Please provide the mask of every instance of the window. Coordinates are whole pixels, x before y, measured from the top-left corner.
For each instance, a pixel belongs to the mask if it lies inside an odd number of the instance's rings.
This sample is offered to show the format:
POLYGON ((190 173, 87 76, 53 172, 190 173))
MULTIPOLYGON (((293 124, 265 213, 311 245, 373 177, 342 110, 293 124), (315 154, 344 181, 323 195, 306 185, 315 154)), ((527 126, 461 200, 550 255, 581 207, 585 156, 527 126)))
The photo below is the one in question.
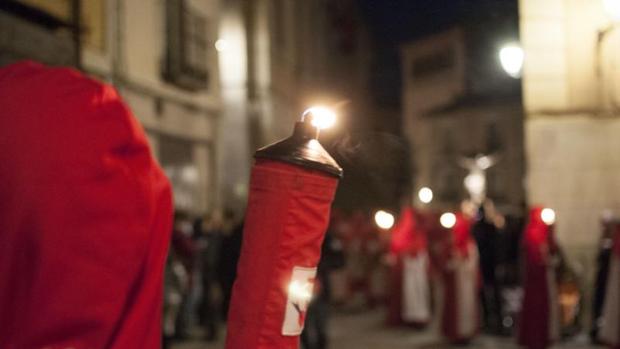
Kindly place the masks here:
POLYGON ((186 63, 191 67, 199 69, 206 63, 207 57, 206 20, 202 17, 195 14, 185 8, 184 10, 183 19, 184 24, 183 33, 184 38, 183 43, 183 51, 185 54, 186 63))
POLYGON ((159 158, 161 165, 169 179, 172 185, 174 193, 175 208, 190 211, 197 206, 198 198, 198 194, 200 191, 198 170, 194 160, 194 150, 193 143, 189 141, 173 137, 163 135, 159 137, 159 158))
POLYGON ((274 0, 272 4, 273 6, 273 20, 274 30, 273 28, 274 41, 278 47, 282 48, 286 46, 285 20, 285 2, 282 0, 274 0))
POLYGON ((455 52, 453 48, 446 50, 415 58, 412 65, 412 74, 413 78, 418 78, 427 77, 431 75, 434 75, 444 70, 449 69, 455 66, 455 52))
POLYGON ((207 19, 202 15, 188 6, 186 0, 167 0, 166 14, 167 36, 167 50, 163 76, 165 80, 182 88, 190 90, 199 90, 208 88, 209 76, 207 66, 208 42, 207 36, 208 30, 207 19))

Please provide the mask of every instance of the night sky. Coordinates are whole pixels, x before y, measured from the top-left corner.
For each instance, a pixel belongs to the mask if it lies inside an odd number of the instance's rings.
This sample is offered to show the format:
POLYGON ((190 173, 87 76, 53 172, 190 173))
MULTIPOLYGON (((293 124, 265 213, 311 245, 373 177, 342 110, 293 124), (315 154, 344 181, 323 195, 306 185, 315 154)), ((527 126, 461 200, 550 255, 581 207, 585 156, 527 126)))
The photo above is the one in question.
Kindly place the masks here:
POLYGON ((426 34, 435 32, 457 21, 463 0, 389 0, 385 1, 369 0, 360 0, 359 2, 365 17, 375 38, 388 45, 392 45, 404 42, 426 34))
POLYGON ((399 46, 408 41, 415 40, 448 28, 456 24, 467 25, 468 22, 488 19, 510 13, 516 14, 518 10, 518 0, 357 0, 374 40, 375 48, 374 66, 372 76, 372 84, 375 88, 373 92, 378 104, 391 107, 398 108, 400 104, 400 87, 401 83, 399 46))

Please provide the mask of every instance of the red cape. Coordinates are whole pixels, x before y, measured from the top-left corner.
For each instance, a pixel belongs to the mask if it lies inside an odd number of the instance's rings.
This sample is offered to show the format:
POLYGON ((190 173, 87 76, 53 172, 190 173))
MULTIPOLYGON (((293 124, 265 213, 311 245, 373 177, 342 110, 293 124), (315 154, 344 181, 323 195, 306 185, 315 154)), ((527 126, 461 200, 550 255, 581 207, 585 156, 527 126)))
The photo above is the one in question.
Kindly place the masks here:
POLYGON ((113 88, 84 77, 75 70, 64 68, 48 68, 30 61, 0 68, 0 254, 0 348, 15 349, 160 348, 162 275, 171 227, 171 197, 169 184, 150 152, 144 132, 113 88))

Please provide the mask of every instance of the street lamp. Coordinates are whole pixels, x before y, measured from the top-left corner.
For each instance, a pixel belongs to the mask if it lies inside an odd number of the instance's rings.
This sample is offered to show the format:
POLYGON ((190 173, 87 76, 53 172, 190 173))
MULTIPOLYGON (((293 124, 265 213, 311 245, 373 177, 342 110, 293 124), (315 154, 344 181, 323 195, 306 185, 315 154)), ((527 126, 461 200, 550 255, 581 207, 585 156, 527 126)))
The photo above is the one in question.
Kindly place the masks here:
POLYGON ((456 223, 456 215, 450 212, 448 212, 443 214, 440 217, 440 223, 444 228, 449 229, 453 228, 456 223))
POLYGON ((615 21, 620 22, 620 0, 603 0, 603 3, 605 10, 610 17, 615 21))
POLYGON ((499 53, 499 57, 502 67, 506 73, 510 76, 514 78, 520 78, 524 60, 524 52, 520 45, 515 43, 511 43, 504 46, 500 49, 499 53))
POLYGON ((544 208, 541 212, 541 218, 544 223, 549 226, 554 224, 556 219, 556 215, 554 210, 550 208, 544 208))
POLYGON ((394 216, 390 213, 383 210, 380 210, 376 212, 374 217, 376 225, 380 228, 386 230, 391 228, 394 224, 395 220, 394 216))
POLYGON ((218 52, 222 52, 226 51, 229 47, 229 42, 224 39, 218 39, 215 43, 215 47, 218 52))
POLYGON ((433 200, 433 192, 430 188, 426 187, 422 187, 418 192, 418 197, 421 203, 428 204, 433 200))

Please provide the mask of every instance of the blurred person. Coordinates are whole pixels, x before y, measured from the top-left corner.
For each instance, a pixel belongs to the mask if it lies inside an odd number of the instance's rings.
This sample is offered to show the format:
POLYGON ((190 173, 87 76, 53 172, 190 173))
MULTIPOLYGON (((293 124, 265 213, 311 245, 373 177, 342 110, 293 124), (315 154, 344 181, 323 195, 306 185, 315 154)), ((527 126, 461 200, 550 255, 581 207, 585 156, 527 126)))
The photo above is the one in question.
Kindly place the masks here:
POLYGON ((547 225, 542 219, 543 207, 535 207, 530 210, 529 220, 523 238, 525 272, 524 281, 524 300, 519 320, 518 343, 529 349, 543 349, 548 347, 559 338, 560 329, 558 296, 555 272, 555 266, 557 262, 557 254, 558 250, 553 231, 553 225, 547 225))
POLYGON ((222 293, 222 298, 221 309, 223 317, 227 319, 232 293, 233 286, 237 275, 237 267, 241 253, 243 237, 244 221, 243 219, 235 225, 233 218, 229 216, 225 227, 233 227, 223 230, 224 236, 222 240, 218 264, 218 276, 222 293))
POLYGON ((496 277, 498 238, 498 232, 494 209, 490 200, 486 200, 478 209, 474 224, 472 226, 472 234, 477 244, 480 258, 480 270, 482 278, 482 286, 480 289, 480 297, 483 311, 482 322, 483 328, 491 333, 497 333, 500 329, 500 320, 501 308, 498 284, 496 277))
POLYGON ((389 325, 410 324, 416 326, 425 326, 430 320, 431 313, 430 306, 429 264, 426 235, 418 221, 417 215, 414 209, 408 205, 402 208, 398 223, 392 228, 391 235, 390 249, 388 255, 388 262, 391 266, 391 291, 388 298, 388 316, 387 321, 389 325))
POLYGON ((500 225, 497 238, 497 253, 496 255, 497 267, 496 271, 497 293, 500 303, 499 313, 500 329, 502 335, 511 335, 515 327, 521 309, 523 292, 521 278, 520 262, 521 252, 521 240, 525 225, 525 220, 524 215, 528 213, 525 205, 522 211, 515 211, 504 216, 504 224, 500 225))
POLYGON ((177 327, 177 320, 182 309, 184 295, 188 293, 189 289, 189 275, 179 256, 173 247, 169 252, 166 264, 164 279, 163 322, 163 336, 162 349, 169 349, 176 335, 177 327))
POLYGON ((446 262, 442 265, 443 299, 443 306, 441 328, 443 334, 452 344, 467 344, 477 335, 479 324, 479 299, 478 295, 479 287, 479 259, 476 244, 471 234, 471 226, 473 213, 468 203, 464 203, 462 211, 456 214, 456 222, 451 231, 449 247, 444 251, 443 258, 446 262))
POLYGON ((615 224, 612 234, 613 243, 612 248, 612 252, 609 263, 609 269, 608 273, 604 303, 602 308, 601 323, 602 323, 598 334, 601 341, 613 349, 620 349, 620 297, 618 296, 620 293, 620 225, 615 224))
POLYGON ((347 304, 355 307, 361 305, 366 304, 366 300, 368 291, 367 276, 365 268, 364 248, 365 242, 364 235, 365 217, 363 212, 360 210, 353 213, 348 221, 349 225, 346 241, 346 257, 347 261, 346 266, 348 281, 349 298, 347 304))
POLYGON ((189 216, 186 212, 176 211, 174 219, 174 227, 172 232, 171 249, 176 259, 184 269, 186 276, 186 285, 182 288, 180 309, 178 311, 174 332, 174 338, 183 340, 189 337, 189 330, 192 325, 192 291, 195 285, 195 273, 197 248, 192 237, 192 225, 189 216))
POLYGON ((205 216, 204 222, 202 228, 202 240, 204 245, 201 254, 200 262, 201 264, 202 300, 200 310, 202 321, 206 331, 206 337, 207 341, 215 341, 218 337, 218 326, 221 312, 218 300, 218 292, 222 292, 219 282, 219 262, 226 226, 224 215, 220 210, 216 210, 211 216, 205 216))
MULTIPOLYGON (((346 262, 343 268, 333 270, 329 275, 330 281, 330 302, 331 304, 340 306, 346 303, 349 296, 348 280, 346 262)), ((346 261, 347 241, 350 231, 349 216, 336 208, 332 208, 331 215, 330 230, 334 238, 341 246, 344 260, 346 261)))
POLYGON ((112 87, 93 80, 70 68, 50 68, 34 62, 20 62, 0 69, 0 239, 0 348, 38 349, 43 348, 104 348, 108 349, 159 348, 161 340, 161 317, 163 270, 170 238, 172 207, 170 185, 150 151, 144 130, 112 87))
POLYGON ((592 341, 598 344, 598 333, 602 324, 602 311, 606 292, 609 269, 613 248, 613 234, 618 224, 616 220, 611 212, 605 212, 601 219, 601 228, 602 232, 598 247, 598 252, 596 262, 596 276, 595 280, 593 301, 592 308, 592 325, 590 335, 592 341))
POLYGON ((380 234, 378 229, 373 223, 368 213, 361 211, 356 211, 351 218, 351 237, 348 242, 347 257, 347 267, 350 279, 350 288, 352 295, 351 299, 353 307, 360 306, 373 307, 381 302, 384 296, 383 266, 381 262, 385 249, 380 238, 380 234))
POLYGON ((573 265, 571 265, 560 248, 558 246, 557 258, 559 262, 556 268, 558 303, 559 304, 560 336, 569 336, 578 334, 581 330, 580 318, 582 306, 582 294, 580 284, 579 276, 573 265))
POLYGON ((387 295, 388 270, 386 266, 382 261, 385 254, 389 247, 389 235, 384 231, 377 227, 368 215, 367 222, 364 233, 364 240, 365 242, 363 251, 365 263, 366 279, 365 284, 367 285, 366 292, 366 305, 370 307, 374 307, 385 303, 387 295))
POLYGON ((342 268, 345 264, 345 260, 341 241, 333 234, 333 221, 332 219, 321 248, 321 258, 317 270, 317 275, 314 287, 314 297, 310 303, 307 310, 304 329, 301 335, 301 342, 304 349, 327 349, 329 346, 329 340, 327 330, 330 312, 330 305, 332 290, 331 285, 330 274, 335 270, 342 268))

